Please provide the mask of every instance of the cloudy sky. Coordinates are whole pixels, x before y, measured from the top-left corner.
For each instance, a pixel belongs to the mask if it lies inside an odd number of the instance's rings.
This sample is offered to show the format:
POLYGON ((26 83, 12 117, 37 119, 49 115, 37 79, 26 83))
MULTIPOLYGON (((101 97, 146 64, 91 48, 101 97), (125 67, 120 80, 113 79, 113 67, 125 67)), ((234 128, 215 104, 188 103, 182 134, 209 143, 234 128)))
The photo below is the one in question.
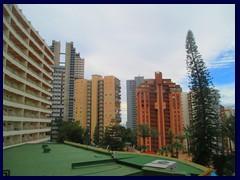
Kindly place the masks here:
POLYGON ((126 80, 132 79, 136 76, 140 75, 146 78, 154 78, 154 72, 159 71, 163 72, 163 78, 170 78, 176 83, 181 85, 184 91, 188 91, 188 81, 185 60, 185 41, 187 32, 190 28, 193 31, 199 50, 210 71, 215 87, 220 90, 221 97, 221 104, 227 106, 235 107, 235 5, 228 4, 216 5, 218 4, 196 5, 179 4, 177 5, 166 4, 140 5, 87 5, 75 4, 69 5, 43 4, 39 5, 35 4, 20 4, 19 6, 27 18, 38 31, 43 39, 50 45, 53 40, 61 41, 63 52, 65 47, 65 43, 72 41, 77 50, 85 60, 85 79, 91 79, 91 74, 108 75, 113 75, 121 80, 122 92, 122 123, 125 124, 126 120, 126 80))

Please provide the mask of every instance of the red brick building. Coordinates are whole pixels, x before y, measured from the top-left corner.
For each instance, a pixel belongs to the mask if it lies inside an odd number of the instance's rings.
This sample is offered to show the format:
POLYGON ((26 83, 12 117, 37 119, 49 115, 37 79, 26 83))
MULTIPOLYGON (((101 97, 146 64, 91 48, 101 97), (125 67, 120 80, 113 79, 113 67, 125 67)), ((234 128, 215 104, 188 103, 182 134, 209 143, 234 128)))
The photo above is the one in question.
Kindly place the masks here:
MULTIPOLYGON (((164 145, 170 144, 170 140, 168 137, 170 127, 173 131, 173 134, 176 135, 183 134, 183 124, 182 113, 181 94, 182 90, 180 86, 181 85, 177 85, 170 80, 172 79, 162 79, 162 72, 155 72, 155 79, 148 79, 144 80, 142 84, 136 88, 136 95, 137 117, 137 124, 148 124, 150 128, 158 130, 161 134, 157 137, 153 138, 149 137, 146 140, 147 151, 155 151, 159 149, 164 145)), ((143 138, 138 138, 139 145, 143 145, 143 138)))

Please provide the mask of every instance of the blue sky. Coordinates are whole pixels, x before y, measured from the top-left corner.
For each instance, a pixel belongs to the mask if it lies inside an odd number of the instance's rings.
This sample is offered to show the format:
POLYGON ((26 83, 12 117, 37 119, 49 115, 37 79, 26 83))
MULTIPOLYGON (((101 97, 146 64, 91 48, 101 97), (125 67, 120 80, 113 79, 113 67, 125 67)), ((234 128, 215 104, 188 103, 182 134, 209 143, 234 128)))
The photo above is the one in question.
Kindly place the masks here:
POLYGON ((132 79, 136 76, 140 75, 146 78, 154 78, 154 72, 159 71, 163 72, 163 78, 170 78, 176 83, 181 85, 184 91, 188 91, 187 74, 185 60, 186 55, 185 50, 185 38, 189 29, 193 30, 198 49, 211 73, 215 87, 220 90, 221 97, 221 103, 226 106, 235 107, 235 5, 229 4, 203 4, 199 5, 191 4, 156 4, 140 5, 134 4, 122 5, 92 5, 88 4, 82 5, 30 4, 21 4, 20 7, 27 18, 50 46, 52 40, 61 41, 63 51, 66 42, 73 41, 77 51, 85 61, 85 79, 91 79, 91 74, 108 75, 113 75, 121 80, 122 92, 122 120, 124 125, 126 121, 126 80, 132 79))
POLYGON ((213 83, 216 84, 227 84, 233 82, 235 82, 235 51, 231 50, 230 51, 224 52, 217 57, 216 58, 215 63, 212 63, 209 69, 212 77, 213 77, 213 83))

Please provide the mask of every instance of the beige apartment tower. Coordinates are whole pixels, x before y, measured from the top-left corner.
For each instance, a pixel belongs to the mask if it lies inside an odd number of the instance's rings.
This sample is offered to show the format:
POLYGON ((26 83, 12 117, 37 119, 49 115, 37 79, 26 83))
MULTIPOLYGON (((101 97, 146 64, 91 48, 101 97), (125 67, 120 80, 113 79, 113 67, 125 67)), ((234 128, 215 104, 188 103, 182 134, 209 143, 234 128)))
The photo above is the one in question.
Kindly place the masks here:
POLYGON ((80 53, 78 53, 77 52, 75 61, 75 65, 74 69, 75 67, 74 73, 75 71, 75 79, 84 78, 84 59, 80 57, 80 53))
POLYGON ((120 80, 113 76, 107 76, 103 77, 99 75, 92 75, 92 80, 80 79, 75 79, 75 114, 74 118, 76 122, 78 122, 82 127, 90 129, 92 139, 93 135, 96 126, 98 126, 100 135, 101 136, 105 127, 113 121, 119 125, 121 121, 120 112, 120 98, 121 100, 120 91, 120 80))
POLYGON ((44 40, 40 37, 39 33, 35 30, 31 24, 25 17, 17 5, 4 4, 3 7, 3 84, 3 147, 9 147, 29 142, 35 143, 38 142, 42 142, 50 139, 49 133, 51 128, 47 124, 51 122, 50 114, 51 116, 51 108, 50 110, 51 103, 50 99, 52 95, 50 92, 52 88, 51 82, 53 69, 51 67, 54 63, 52 59, 54 55, 48 47, 44 40))

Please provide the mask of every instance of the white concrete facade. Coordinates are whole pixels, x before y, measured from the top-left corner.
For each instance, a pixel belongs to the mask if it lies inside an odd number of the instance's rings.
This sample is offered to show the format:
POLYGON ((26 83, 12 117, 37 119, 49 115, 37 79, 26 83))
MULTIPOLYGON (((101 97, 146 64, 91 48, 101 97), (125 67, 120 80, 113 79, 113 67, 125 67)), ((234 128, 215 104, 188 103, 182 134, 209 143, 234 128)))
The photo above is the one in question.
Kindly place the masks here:
POLYGON ((29 142, 39 142, 49 140, 50 136, 47 134, 51 131, 48 125, 51 121, 50 115, 52 110, 50 108, 51 104, 50 97, 53 95, 49 92, 52 88, 51 82, 53 69, 51 67, 53 64, 53 54, 45 42, 22 13, 22 12, 17 5, 5 4, 3 6, 3 66, 3 110, 3 147, 9 147, 29 142))

